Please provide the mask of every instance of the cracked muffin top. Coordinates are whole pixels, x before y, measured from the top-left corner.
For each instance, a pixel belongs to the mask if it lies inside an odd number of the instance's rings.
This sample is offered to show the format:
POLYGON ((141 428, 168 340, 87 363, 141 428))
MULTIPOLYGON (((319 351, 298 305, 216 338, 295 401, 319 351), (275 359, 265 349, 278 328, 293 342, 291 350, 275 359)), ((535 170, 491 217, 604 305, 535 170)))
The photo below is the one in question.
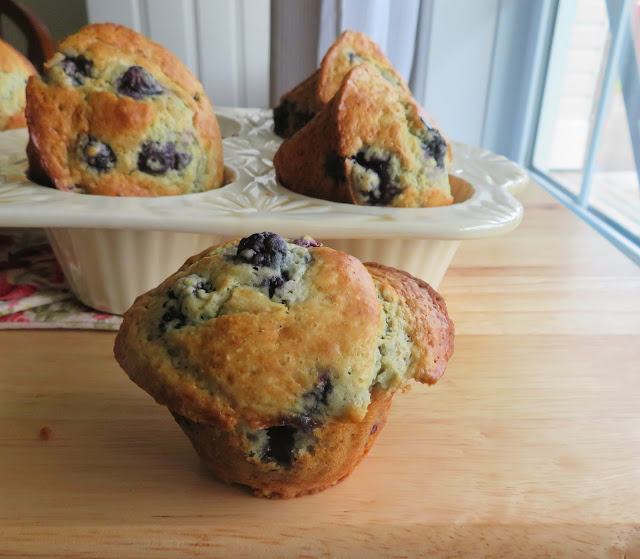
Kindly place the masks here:
POLYGON ((32 76, 27 85, 27 116, 30 138, 28 153, 32 176, 50 180, 58 189, 94 194, 121 196, 153 196, 183 194, 221 187, 223 179, 222 145, 219 129, 211 104, 200 83, 182 63, 168 50, 128 28, 110 23, 89 25, 60 42, 56 54, 46 63, 43 77, 32 76))
POLYGON ((0 131, 10 129, 27 127, 24 113, 25 105, 25 85, 30 75, 36 74, 36 70, 26 58, 10 45, 0 39, 0 131))
POLYGON ((442 374, 453 349, 453 330, 443 299, 426 284, 405 273, 379 265, 364 265, 352 256, 319 245, 309 238, 285 239, 273 233, 259 233, 207 249, 189 260, 160 286, 140 296, 126 314, 115 343, 115 357, 133 381, 176 414, 231 430, 238 424, 254 429, 287 424, 311 430, 329 420, 359 422, 365 416, 373 386, 393 391, 404 387, 411 378, 433 384, 442 374))
POLYGON ((451 162, 451 147, 437 125, 412 98, 402 95, 370 64, 364 63, 349 71, 331 102, 294 136, 282 143, 274 158, 274 164, 278 181, 291 190, 313 197, 339 202, 361 205, 401 207, 424 207, 449 205, 453 202, 448 175, 451 162))
POLYGON ((319 69, 281 98, 280 103, 274 110, 274 131, 283 138, 289 138, 312 119, 315 114, 324 108, 338 90, 346 74, 353 68, 365 62, 369 63, 394 87, 408 97, 412 95, 405 81, 393 67, 378 45, 362 33, 347 30, 343 32, 334 44, 329 48, 322 61, 319 69))

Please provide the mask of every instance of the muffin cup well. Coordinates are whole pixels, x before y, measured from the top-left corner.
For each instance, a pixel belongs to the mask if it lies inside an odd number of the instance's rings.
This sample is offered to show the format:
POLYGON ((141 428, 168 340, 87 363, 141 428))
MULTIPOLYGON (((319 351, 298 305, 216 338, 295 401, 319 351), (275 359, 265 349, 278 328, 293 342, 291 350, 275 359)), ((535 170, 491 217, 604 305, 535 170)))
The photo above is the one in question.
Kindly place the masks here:
POLYGON ((365 261, 375 261, 410 272, 437 288, 461 240, 486 237, 512 231, 522 219, 522 205, 511 195, 523 189, 530 180, 525 170, 505 158, 468 145, 452 142, 454 157, 449 177, 455 204, 437 208, 393 208, 356 206, 309 198, 286 190, 275 181, 272 159, 282 140, 274 134, 271 110, 220 108, 215 109, 223 137, 225 165, 236 172, 232 182, 222 188, 195 194, 149 198, 96 196, 60 191, 35 184, 27 177, 24 151, 28 140, 26 130, 0 132, 0 227, 45 227, 72 290, 89 307, 116 314, 124 313, 138 295, 158 284, 193 254, 215 243, 261 231, 272 231, 288 238, 307 234, 331 247, 348 252, 365 261))
POLYGON ((120 315, 131 306, 137 296, 151 289, 181 266, 188 257, 225 240, 225 236, 164 231, 151 231, 75 228, 46 229, 47 236, 71 289, 81 302, 94 309, 120 315))
MULTIPOLYGON (((154 287, 181 266, 187 258, 209 247, 235 237, 227 235, 215 235, 179 232, 75 228, 49 228, 46 232, 58 261, 73 292, 86 306, 109 313, 122 314, 131 306, 137 296, 154 287)), ((373 238, 369 239, 320 239, 324 245, 354 255, 362 261, 376 261, 389 266, 405 270, 437 289, 460 243, 458 240, 373 238)))
MULTIPOLYGON (((250 487, 256 496, 272 498, 291 498, 316 493, 335 485, 349 476, 354 469, 369 451, 386 422, 393 394, 376 387, 371 394, 371 401, 367 413, 360 423, 327 422, 308 435, 317 439, 310 451, 303 451, 288 464, 260 456, 251 450, 256 448, 252 440, 254 431, 247 431, 238 426, 232 431, 224 430, 208 424, 195 422, 174 412, 172 414, 209 470, 219 479, 230 484, 240 484, 250 487)), ((277 444, 281 446, 291 445, 291 440, 280 440, 277 444)), ((284 456, 286 449, 275 449, 274 455, 284 456)), ((277 433, 272 431, 272 437, 277 437, 277 433)), ((288 437, 293 430, 289 427, 288 437)), ((275 426, 280 429, 286 426, 275 426)))

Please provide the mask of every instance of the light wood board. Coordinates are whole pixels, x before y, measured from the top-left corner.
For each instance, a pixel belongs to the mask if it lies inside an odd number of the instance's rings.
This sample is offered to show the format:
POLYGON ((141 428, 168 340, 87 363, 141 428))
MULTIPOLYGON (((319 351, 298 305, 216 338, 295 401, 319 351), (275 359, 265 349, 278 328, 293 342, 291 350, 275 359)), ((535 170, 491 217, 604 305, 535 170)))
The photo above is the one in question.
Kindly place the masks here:
POLYGON ((462 243, 441 287, 457 329, 455 354, 443 379, 431 389, 419 386, 395 398, 389 421, 368 457, 343 484, 317 495, 289 501, 258 500, 243 489, 221 485, 207 473, 169 413, 128 380, 112 358, 112 332, 0 331, 0 556, 89 557, 417 557, 599 557, 640 558, 640 272, 637 267, 536 185, 523 194, 526 216, 519 230, 500 238, 462 243), (38 438, 41 427, 52 429, 50 441, 38 438))

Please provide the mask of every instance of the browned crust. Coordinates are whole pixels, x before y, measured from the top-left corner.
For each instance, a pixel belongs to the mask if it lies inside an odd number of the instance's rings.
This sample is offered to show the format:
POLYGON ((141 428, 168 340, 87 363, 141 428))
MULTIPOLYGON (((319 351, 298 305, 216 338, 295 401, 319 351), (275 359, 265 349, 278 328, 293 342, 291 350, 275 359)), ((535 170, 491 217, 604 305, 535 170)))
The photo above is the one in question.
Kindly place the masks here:
POLYGON ((185 359, 190 368, 186 375, 172 359, 172 355, 150 342, 148 326, 149 314, 155 294, 163 296, 179 275, 185 275, 207 258, 212 248, 188 259, 180 270, 157 288, 139 297, 127 313, 116 338, 114 351, 117 361, 133 381, 176 414, 177 421, 208 468, 223 482, 250 486, 256 495, 272 498, 290 498, 319 492, 344 480, 367 454, 386 421, 394 392, 374 384, 366 414, 356 421, 333 419, 313 431, 318 440, 312 454, 304 453, 288 468, 249 455, 245 436, 233 428, 240 424, 256 429, 284 424, 288 397, 298 398, 305 379, 295 374, 326 356, 328 363, 336 363, 361 340, 379 337, 380 305, 374 286, 381 292, 392 291, 394 304, 404 320, 412 348, 412 364, 406 376, 431 385, 441 377, 453 352, 454 326, 448 316, 444 299, 425 282, 405 272, 376 263, 361 264, 354 257, 326 248, 315 248, 313 254, 317 273, 313 285, 329 277, 331 289, 324 288, 341 319, 333 321, 334 309, 319 308, 314 315, 314 301, 296 318, 293 306, 287 311, 299 325, 294 337, 278 340, 276 334, 291 328, 282 315, 234 314, 193 328, 185 327, 175 336, 184 336, 185 359), (196 371, 200 378, 234 376, 232 385, 208 392, 198 386, 190 373, 196 371), (233 360, 224 368, 232 355, 241 355, 242 363, 233 360), (260 408, 265 401, 274 414, 260 408), (282 368, 283 361, 292 364, 293 369, 282 368))
MULTIPOLYGON (((11 73, 20 72, 26 78, 31 75, 36 74, 36 70, 28 59, 10 45, 0 39, 0 71, 11 73)), ((7 130, 27 127, 27 123, 23 107, 20 111, 11 115, 4 115, 0 114, 0 130, 7 130)))
MULTIPOLYGON (((394 119, 389 118, 391 111, 401 106, 397 91, 370 64, 361 64, 348 72, 338 91, 325 108, 320 112, 304 127, 289 139, 283 142, 273 158, 277 179, 284 187, 303 195, 335 202, 357 204, 352 182, 347 177, 347 168, 344 159, 355 155, 364 144, 376 145, 376 140, 382 139, 386 145, 396 147, 402 144, 399 118, 405 118, 404 111, 394 119), (337 166, 329 172, 333 161, 337 166)), ((432 188, 426 198, 419 198, 413 189, 406 189, 397 205, 405 207, 425 207, 451 205, 453 197, 437 188, 432 188)), ((432 118, 412 99, 402 101, 413 106, 412 118, 426 117, 433 126, 437 127, 432 118)), ((395 151, 407 167, 412 163, 404 157, 402 151, 395 151)))
POLYGON ((345 423, 331 422, 313 432, 319 439, 313 455, 305 454, 295 461, 289 469, 278 467, 271 463, 263 463, 258 460, 248 460, 240 438, 233 431, 226 431, 207 424, 195 424, 178 419, 178 423, 190 440, 202 460, 218 479, 229 484, 242 484, 252 488, 256 496, 285 499, 317 493, 335 485, 347 478, 367 454, 384 426, 390 409, 393 394, 374 388, 371 397, 371 403, 363 420, 359 423, 345 423))
MULTIPOLYGON (((26 115, 32 147, 30 160, 45 173, 59 190, 72 190, 76 188, 68 163, 68 157, 73 151, 78 136, 98 129, 125 152, 135 140, 136 135, 153 121, 156 110, 151 104, 137 102, 130 98, 120 98, 111 92, 103 91, 91 92, 87 95, 78 89, 60 86, 48 86, 36 75, 28 81, 26 115)), ((206 190, 222 186, 224 168, 220 133, 211 103, 199 82, 177 57, 163 47, 130 29, 116 24, 107 23, 89 25, 59 43, 58 51, 70 53, 94 49, 100 52, 109 47, 138 57, 138 62, 148 61, 158 66, 164 75, 173 82, 173 91, 193 112, 193 122, 199 141, 207 155, 208 163, 206 190)), ((94 184, 84 185, 89 193, 114 196, 149 196, 182 194, 182 187, 162 185, 152 177, 130 176, 114 173, 103 177, 94 184)))
MULTIPOLYGON (((146 391, 159 403, 192 420, 208 423, 223 429, 232 429, 238 421, 259 428, 276 424, 302 394, 313 388, 312 372, 318 367, 346 369, 362 361, 364 367, 373 357, 381 307, 373 283, 390 286, 399 296, 399 307, 409 324, 408 332, 414 347, 414 367, 407 376, 432 385, 440 378, 453 351, 454 326, 448 316, 443 298, 424 282, 404 272, 378 264, 361 265, 354 257, 326 248, 313 249, 313 281, 319 298, 331 302, 319 304, 313 297, 286 310, 270 309, 256 314, 238 313, 167 334, 164 344, 148 338, 153 326, 153 308, 179 277, 193 273, 192 266, 208 258, 209 249, 189 259, 181 269, 156 288, 140 296, 126 313, 115 342, 114 353, 119 364, 134 382, 146 391), (354 353, 361 356, 352 362, 354 353)), ((344 421, 361 420, 347 417, 344 421)))
POLYGON ((304 195, 335 202, 353 204, 357 202, 346 176, 346 165, 343 158, 354 155, 362 144, 362 138, 374 134, 380 123, 374 117, 379 111, 377 107, 394 90, 386 81, 374 79, 372 88, 366 83, 376 72, 367 65, 360 65, 349 71, 337 92, 326 107, 313 118, 311 122, 289 139, 282 143, 274 157, 276 179, 286 188, 304 195), (330 172, 333 161, 337 166, 330 172))
MULTIPOLYGON (((156 288, 140 296, 125 314, 115 344, 115 358, 132 380, 151 395, 159 403, 192 420, 208 423, 223 429, 232 429, 238 421, 259 428, 275 424, 317 383, 317 370, 351 370, 355 378, 368 369, 374 358, 381 311, 373 281, 364 266, 354 257, 325 247, 311 249, 315 263, 309 271, 310 294, 307 299, 286 309, 281 305, 263 312, 230 314, 194 327, 187 327, 165 334, 164 344, 149 339, 150 308, 167 293, 177 279, 192 272, 191 264, 202 261, 205 266, 209 249, 189 259, 181 269, 156 288)), ((362 417, 348 416, 343 421, 359 421, 362 417)))
POLYGON ((315 113, 325 105, 318 98, 317 93, 320 70, 316 71, 280 98, 280 103, 287 102, 295 103, 298 107, 306 111, 315 113))
MULTIPOLYGON (((437 207, 448 206, 452 204, 454 200, 453 196, 444 192, 437 188, 431 190, 428 200, 425 207, 437 207)), ((451 149, 450 143, 448 146, 448 150, 450 153, 451 149)))
MULTIPOLYGON (((291 138, 282 143, 274 157, 274 164, 277 181, 290 190, 310 197, 351 204, 355 203, 350 191, 345 186, 344 181, 335 180, 327 174, 328 157, 332 154, 341 157, 339 130, 337 120, 338 93, 331 103, 291 138)), ((344 163, 337 162, 343 167, 343 175, 346 171, 344 163)))
POLYGON ((49 177, 40 164, 39 155, 30 138, 27 145, 26 152, 29 164, 28 171, 27 171, 29 179, 41 185, 53 187, 53 185, 49 177))
POLYGON ((397 79, 402 88, 410 95, 409 89, 403 78, 396 72, 380 47, 364 34, 346 29, 331 46, 325 54, 318 70, 281 97, 280 104, 287 101, 296 104, 299 109, 312 113, 317 113, 325 107, 337 92, 344 77, 353 66, 352 64, 345 64, 339 59, 342 52, 346 49, 352 50, 359 55, 367 57, 376 61, 382 66, 387 67, 389 72, 397 79))
POLYGON ((448 315, 445 299, 423 280, 416 278, 407 272, 376 263, 364 263, 367 269, 378 285, 390 285, 401 298, 401 308, 406 309, 405 316, 410 325, 408 333, 415 348, 414 355, 414 369, 409 375, 420 382, 432 385, 444 374, 447 363, 453 354, 455 329, 452 321, 448 315))
POLYGON ((279 105, 274 110, 274 131, 283 138, 288 138, 295 134, 301 127, 301 118, 305 120, 314 115, 325 105, 319 101, 317 94, 317 84, 319 73, 319 69, 287 93, 281 97, 279 105))
POLYGON ((351 65, 343 65, 338 60, 341 52, 345 49, 349 49, 358 54, 374 60, 395 77, 401 88, 406 94, 411 95, 409 88, 403 78, 394 68, 380 47, 365 34, 349 30, 346 30, 328 50, 321 63, 319 71, 317 90, 317 96, 319 104, 318 110, 330 101, 339 89, 344 77, 352 67, 351 65))
MULTIPOLYGON (((314 115, 323 110, 337 92, 345 75, 356 65, 362 62, 353 63, 347 60, 342 56, 345 51, 352 51, 362 57, 374 61, 382 67, 397 80, 399 87, 407 97, 411 97, 411 93, 405 81, 392 66, 380 47, 364 34, 357 32, 346 30, 341 35, 331 46, 325 54, 318 70, 280 98, 280 108, 289 102, 291 111, 299 113, 314 115)), ((286 128, 277 131, 284 138, 289 138, 297 132, 299 126, 296 122, 294 115, 290 115, 286 128)))
MULTIPOLYGON (((26 93, 27 97, 26 116, 29 129, 29 161, 34 163, 34 167, 29 174, 35 177, 44 175, 60 190, 72 190, 76 185, 71 181, 65 154, 72 149, 70 144, 75 142, 76 135, 73 131, 74 127, 79 126, 77 109, 82 103, 81 94, 75 91, 56 88, 49 93, 38 76, 31 76, 27 84, 26 93)), ((85 125, 78 129, 78 133, 86 133, 88 127, 85 125)))
POLYGON ((4 126, 4 130, 8 130, 20 128, 23 128, 27 126, 26 119, 24 113, 19 113, 8 117, 6 121, 4 126))

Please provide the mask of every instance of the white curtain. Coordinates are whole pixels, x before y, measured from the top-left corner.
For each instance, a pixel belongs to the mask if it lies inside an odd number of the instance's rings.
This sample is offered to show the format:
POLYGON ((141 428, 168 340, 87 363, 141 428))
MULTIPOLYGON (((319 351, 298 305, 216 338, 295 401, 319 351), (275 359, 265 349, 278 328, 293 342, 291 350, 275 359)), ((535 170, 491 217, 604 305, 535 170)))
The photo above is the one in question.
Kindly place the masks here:
POLYGON ((279 97, 314 71, 329 47, 345 28, 363 32, 379 44, 393 65, 407 81, 415 97, 435 119, 449 138, 484 147, 516 159, 526 117, 535 47, 538 41, 539 13, 544 2, 525 0, 272 0, 271 104, 277 104, 279 97))
POLYGON ((382 48, 396 70, 410 83, 416 48, 416 37, 420 13, 421 0, 322 0, 318 54, 318 63, 342 31, 348 29, 365 33, 382 48))
POLYGON ((347 29, 363 32, 373 39, 383 50, 393 65, 409 84, 419 99, 423 93, 423 71, 426 67, 429 25, 425 20, 429 17, 433 0, 272 0, 271 104, 276 104, 281 95, 315 71, 327 50, 342 32, 347 29))

